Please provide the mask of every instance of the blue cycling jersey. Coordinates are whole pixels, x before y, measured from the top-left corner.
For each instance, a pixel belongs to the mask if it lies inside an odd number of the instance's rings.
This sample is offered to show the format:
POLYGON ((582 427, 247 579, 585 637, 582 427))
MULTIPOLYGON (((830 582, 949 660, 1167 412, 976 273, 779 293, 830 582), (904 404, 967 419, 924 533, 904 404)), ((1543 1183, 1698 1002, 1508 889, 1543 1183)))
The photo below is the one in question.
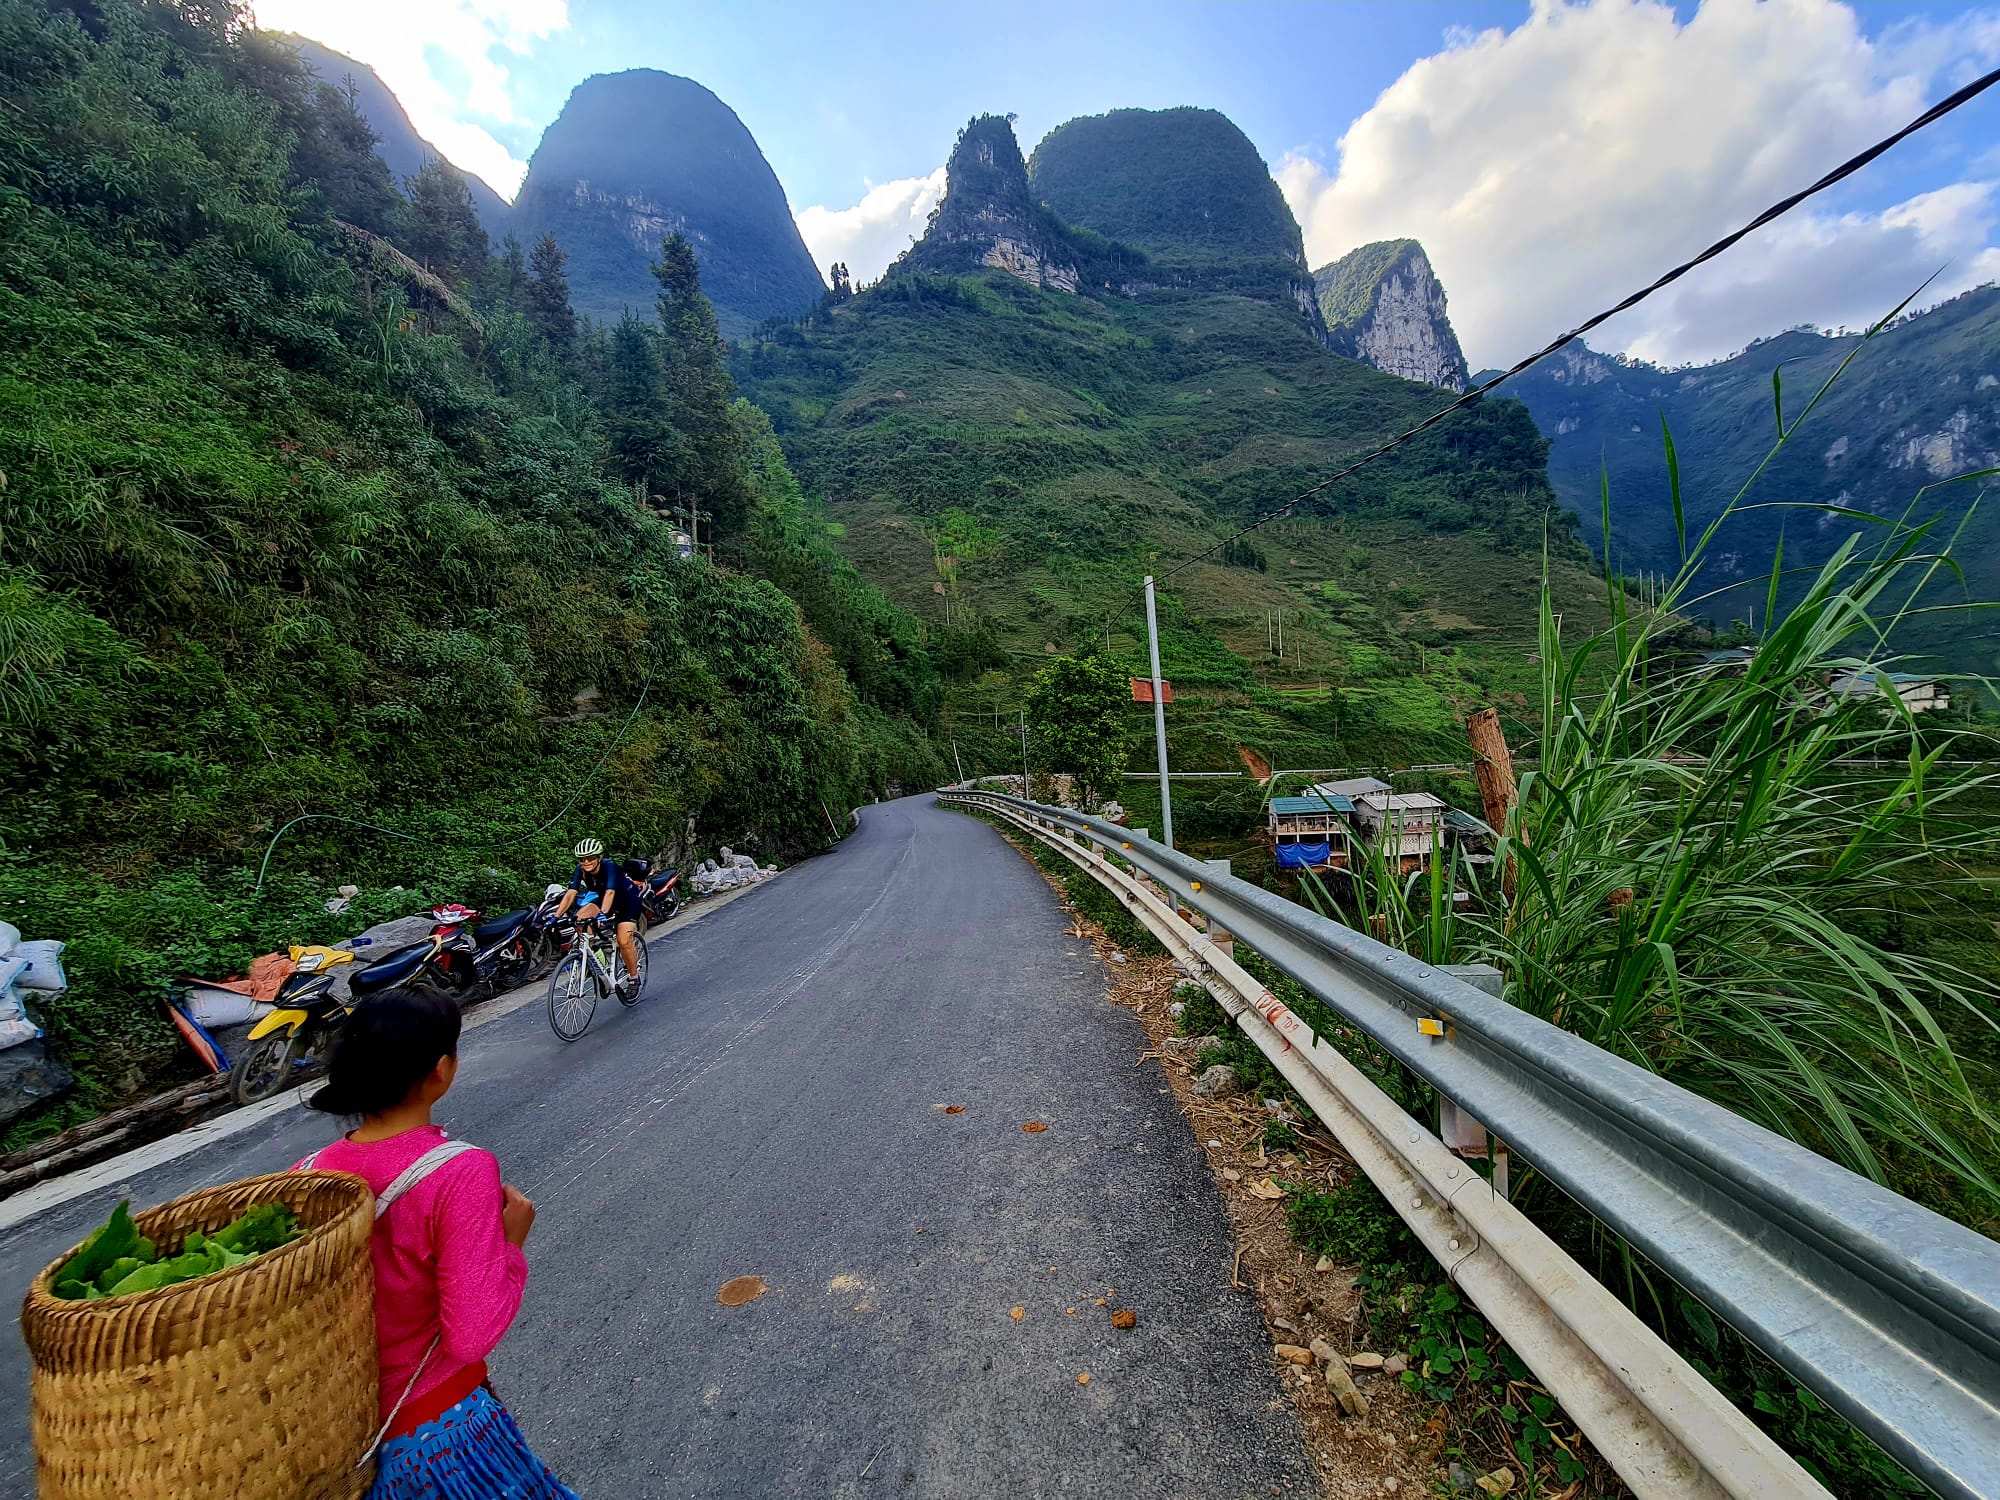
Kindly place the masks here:
POLYGON ((637 912, 640 902, 640 893, 635 883, 608 857, 602 860, 595 875, 587 874, 580 865, 575 868, 570 886, 578 893, 576 909, 595 902, 604 914, 632 914, 637 912))

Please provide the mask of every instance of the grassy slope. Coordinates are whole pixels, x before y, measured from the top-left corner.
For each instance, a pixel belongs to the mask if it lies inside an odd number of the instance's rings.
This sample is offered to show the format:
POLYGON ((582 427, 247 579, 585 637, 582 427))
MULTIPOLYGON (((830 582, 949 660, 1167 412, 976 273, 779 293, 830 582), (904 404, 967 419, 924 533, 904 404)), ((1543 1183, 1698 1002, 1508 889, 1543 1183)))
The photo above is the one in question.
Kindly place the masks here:
MULTIPOLYGON (((949 507, 966 509, 1001 535, 993 556, 960 564, 954 619, 988 621, 999 648, 991 670, 952 688, 950 722, 972 767, 1003 768, 1018 754, 996 727, 1046 653, 1105 640, 1137 671, 1144 645, 1137 581, 1210 545, 1240 520, 1283 503, 1369 443, 1436 409, 1441 393, 1324 353, 1284 309, 1251 298, 1193 294, 1143 302, 1041 294, 999 273, 981 278, 891 281, 812 325, 745 346, 736 370, 747 392, 771 413, 793 464, 846 530, 841 545, 871 579, 941 628, 945 610, 928 530, 949 507)), ((1315 518, 1279 523, 1256 534, 1267 570, 1207 563, 1179 576, 1163 607, 1165 670, 1178 683, 1175 752, 1185 766, 1237 767, 1236 745, 1251 744, 1278 766, 1459 753, 1461 708, 1530 690, 1535 583, 1550 497, 1539 471, 1540 449, 1518 407, 1503 402, 1470 414, 1330 493, 1315 518), (1267 652, 1267 610, 1286 616, 1286 663, 1267 652)), ((1602 588, 1567 559, 1558 563, 1558 593, 1581 614, 1600 612, 1602 588)), ((1134 709, 1135 755, 1147 725, 1134 709)))

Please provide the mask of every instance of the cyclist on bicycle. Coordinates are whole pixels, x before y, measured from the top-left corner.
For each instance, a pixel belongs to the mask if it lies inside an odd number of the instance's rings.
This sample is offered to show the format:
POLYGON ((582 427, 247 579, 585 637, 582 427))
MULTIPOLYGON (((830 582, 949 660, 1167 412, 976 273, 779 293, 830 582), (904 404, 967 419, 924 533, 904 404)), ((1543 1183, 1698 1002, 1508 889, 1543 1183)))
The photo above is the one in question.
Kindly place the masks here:
POLYGON ((589 837, 575 845, 574 854, 578 862, 568 889, 559 901, 555 914, 559 919, 575 903, 580 923, 602 918, 615 920, 617 945, 626 969, 621 986, 634 984, 638 973, 637 942, 637 920, 641 907, 641 894, 637 886, 615 863, 606 859, 603 842, 589 837))

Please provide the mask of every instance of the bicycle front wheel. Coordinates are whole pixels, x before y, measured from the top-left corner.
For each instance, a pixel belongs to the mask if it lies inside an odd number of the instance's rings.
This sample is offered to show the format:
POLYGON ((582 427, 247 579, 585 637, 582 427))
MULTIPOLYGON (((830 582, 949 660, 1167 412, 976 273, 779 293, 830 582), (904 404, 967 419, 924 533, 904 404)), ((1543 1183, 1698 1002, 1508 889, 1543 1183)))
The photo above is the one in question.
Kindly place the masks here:
POLYGON ((634 935, 634 946, 637 963, 636 974, 628 976, 622 953, 617 954, 616 972, 620 981, 615 990, 621 1003, 628 1008, 637 1004, 643 994, 649 974, 649 950, 645 933, 642 929, 634 935))
POLYGON ((593 1019, 597 998, 597 984, 588 969, 585 953, 580 949, 569 954, 558 964, 550 978, 548 993, 549 1022, 554 1033, 566 1042, 574 1041, 584 1033, 593 1019))

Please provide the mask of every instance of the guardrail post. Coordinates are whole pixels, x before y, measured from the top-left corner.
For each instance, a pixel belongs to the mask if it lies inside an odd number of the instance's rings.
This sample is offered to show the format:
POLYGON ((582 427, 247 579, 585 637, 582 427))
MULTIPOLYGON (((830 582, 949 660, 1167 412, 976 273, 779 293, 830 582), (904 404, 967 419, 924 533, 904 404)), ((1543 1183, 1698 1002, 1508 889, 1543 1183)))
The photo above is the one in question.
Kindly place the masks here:
MULTIPOLYGON (((1508 1197, 1509 1161, 1506 1144, 1490 1134, 1481 1122, 1440 1093, 1439 1100, 1439 1135, 1448 1148, 1466 1159, 1485 1159, 1491 1153, 1493 1163, 1492 1186, 1500 1197, 1508 1197)), ((1486 964, 1442 965, 1443 970, 1496 999, 1503 996, 1503 977, 1498 969, 1486 964)))
MULTIPOLYGON (((1221 926, 1213 917, 1208 920, 1208 940, 1227 958, 1234 959, 1234 939, 1232 934, 1221 926)), ((1231 875, 1231 862, 1226 859, 1212 859, 1204 862, 1208 869, 1224 877, 1231 875)))

